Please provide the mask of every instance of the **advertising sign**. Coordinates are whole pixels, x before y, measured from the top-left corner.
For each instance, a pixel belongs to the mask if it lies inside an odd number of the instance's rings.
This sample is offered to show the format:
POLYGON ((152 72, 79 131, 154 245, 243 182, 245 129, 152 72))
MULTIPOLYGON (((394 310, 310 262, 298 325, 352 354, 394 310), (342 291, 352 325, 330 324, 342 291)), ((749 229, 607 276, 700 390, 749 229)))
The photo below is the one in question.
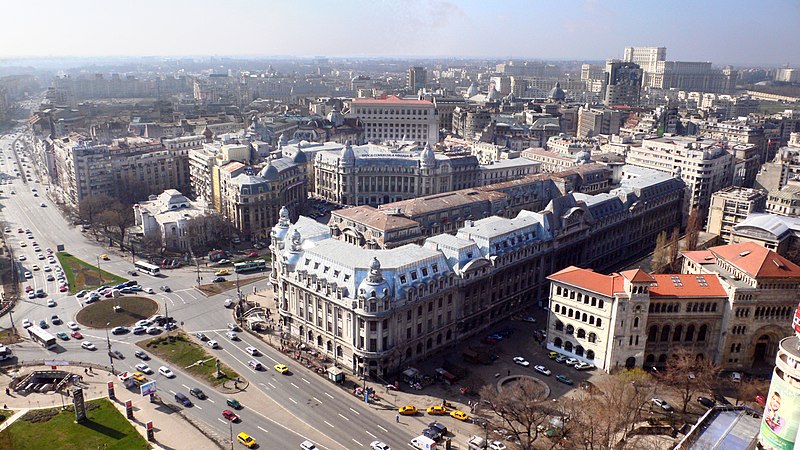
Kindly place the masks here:
POLYGON ((761 425, 760 437, 774 448, 780 450, 792 450, 795 442, 800 420, 800 391, 792 387, 780 377, 773 375, 761 425))
POLYGON ((140 386, 141 395, 146 396, 154 394, 157 392, 156 381, 152 381, 145 383, 140 386))
POLYGON ((793 321, 793 327, 796 333, 800 333, 800 306, 798 306, 793 321))

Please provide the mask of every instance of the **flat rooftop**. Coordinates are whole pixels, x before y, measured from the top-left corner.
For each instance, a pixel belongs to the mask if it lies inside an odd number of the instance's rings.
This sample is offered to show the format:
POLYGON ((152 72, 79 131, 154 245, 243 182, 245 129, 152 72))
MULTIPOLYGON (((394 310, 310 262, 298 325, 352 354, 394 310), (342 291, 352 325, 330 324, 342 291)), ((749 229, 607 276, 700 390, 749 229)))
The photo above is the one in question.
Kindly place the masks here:
POLYGON ((700 418, 695 426, 674 449, 676 450, 750 450, 756 447, 761 421, 761 414, 753 409, 741 406, 729 407, 716 407, 709 410, 705 415, 700 418))

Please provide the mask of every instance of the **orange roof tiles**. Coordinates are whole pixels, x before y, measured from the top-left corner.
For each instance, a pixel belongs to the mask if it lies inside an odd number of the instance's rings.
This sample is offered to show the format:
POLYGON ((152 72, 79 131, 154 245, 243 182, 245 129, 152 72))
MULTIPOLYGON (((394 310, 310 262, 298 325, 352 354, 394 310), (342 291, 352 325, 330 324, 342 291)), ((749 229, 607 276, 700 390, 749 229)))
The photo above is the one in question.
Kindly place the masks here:
POLYGON ((780 255, 753 242, 742 243, 713 247, 709 251, 719 258, 723 259, 741 270, 756 278, 800 278, 800 267, 780 255))
POLYGON ((721 284, 717 275, 711 274, 698 275, 692 274, 652 274, 655 284, 650 285, 650 295, 651 299, 664 297, 677 298, 686 298, 711 297, 728 298, 727 293, 721 284))
POLYGON ((642 283, 653 282, 654 278, 639 268, 621 272, 620 274, 627 279, 632 282, 642 283))
POLYGON ((356 221, 370 227, 379 229, 383 231, 413 227, 420 225, 415 221, 402 216, 392 215, 385 211, 381 211, 366 205, 332 211, 332 215, 338 216, 356 221))
POLYGON ((682 252, 683 256, 697 263, 702 264, 711 264, 716 262, 716 258, 711 251, 707 250, 700 250, 698 251, 686 251, 682 252))
POLYGON ((611 297, 618 292, 623 292, 624 279, 618 275, 605 275, 597 273, 589 269, 580 268, 575 266, 570 266, 560 271, 550 275, 548 279, 564 283, 603 295, 611 297))

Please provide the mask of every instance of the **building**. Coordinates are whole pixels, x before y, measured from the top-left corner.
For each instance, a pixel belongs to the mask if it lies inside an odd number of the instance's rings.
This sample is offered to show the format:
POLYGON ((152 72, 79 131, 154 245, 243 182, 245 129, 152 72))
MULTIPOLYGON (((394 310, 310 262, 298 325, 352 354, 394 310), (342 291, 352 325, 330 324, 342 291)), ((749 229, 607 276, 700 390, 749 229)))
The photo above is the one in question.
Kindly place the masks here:
POLYGON ((783 186, 780 190, 769 192, 766 208, 766 212, 772 214, 786 216, 796 218, 800 218, 800 185, 794 182, 783 186))
POLYGON ((669 353, 678 348, 685 348, 695 353, 698 359, 709 359, 726 370, 750 369, 769 362, 776 352, 778 340, 787 331, 774 320, 791 318, 800 281, 800 267, 770 251, 751 243, 714 247, 708 250, 685 253, 684 266, 681 274, 649 274, 639 269, 606 275, 578 267, 569 267, 550 275, 550 310, 548 319, 547 348, 594 365, 607 372, 634 367, 665 367, 669 353))
POLYGON ((760 448, 768 450, 776 450, 796 447, 800 439, 800 432, 797 419, 800 415, 800 307, 797 308, 792 323, 793 333, 782 339, 779 343, 770 385, 769 392, 766 398, 767 403, 761 424, 758 440, 760 448))
POLYGON ((603 102, 605 106, 638 106, 640 98, 640 92, 642 84, 642 70, 638 64, 631 62, 624 62, 616 60, 609 60, 606 64, 604 75, 604 97, 603 102))
POLYGON ((424 100, 406 100, 392 95, 384 98, 374 99, 354 99, 351 103, 350 115, 359 118, 364 130, 364 139, 368 142, 403 141, 409 140, 422 144, 435 145, 439 140, 439 119, 433 102, 424 100))
POLYGON ((730 242, 735 243, 751 242, 776 252, 794 262, 800 263, 800 218, 761 213, 753 213, 734 227, 731 233, 730 242))
POLYGON ((643 139, 641 147, 631 147, 626 158, 626 164, 648 168, 679 176, 686 184, 687 193, 684 199, 683 214, 685 220, 692 209, 697 207, 700 218, 707 218, 712 193, 731 185, 732 181, 734 163, 732 155, 728 152, 725 145, 713 140, 673 136, 665 137, 643 139))
POLYGON ((485 108, 477 106, 458 106, 453 110, 452 117, 452 131, 458 136, 468 139, 479 139, 484 133, 494 122, 491 112, 485 108))
POLYGON ((624 54, 623 61, 637 64, 645 72, 655 72, 657 62, 666 60, 666 47, 626 47, 624 50, 624 54))
POLYGON ((191 201, 178 191, 174 189, 169 189, 157 196, 151 195, 148 201, 137 203, 133 207, 135 223, 143 237, 147 238, 154 234, 160 236, 162 246, 166 251, 183 252, 191 252, 191 237, 187 229, 191 220, 206 213, 205 203, 191 201))
POLYGON ((406 81, 406 88, 408 92, 412 94, 416 94, 420 89, 425 90, 426 84, 427 72, 424 67, 420 66, 413 66, 408 69, 406 81))
POLYGON ((766 205, 767 196, 763 191, 752 189, 730 186, 712 194, 706 228, 707 232, 720 236, 725 242, 729 242, 734 226, 742 222, 751 214, 757 212, 763 212, 766 205))
POLYGON ((618 134, 623 120, 623 116, 621 112, 617 110, 583 107, 578 110, 578 120, 577 137, 586 138, 602 134, 607 135, 618 134))

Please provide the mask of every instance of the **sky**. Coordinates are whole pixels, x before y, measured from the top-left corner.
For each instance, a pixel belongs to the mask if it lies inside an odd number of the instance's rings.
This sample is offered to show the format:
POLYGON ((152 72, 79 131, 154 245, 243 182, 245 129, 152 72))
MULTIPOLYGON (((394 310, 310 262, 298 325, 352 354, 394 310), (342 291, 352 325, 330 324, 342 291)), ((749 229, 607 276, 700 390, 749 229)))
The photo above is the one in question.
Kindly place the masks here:
POLYGON ((371 56, 513 58, 583 60, 621 58, 625 46, 666 46, 668 60, 710 61, 718 65, 788 65, 800 68, 800 0, 651 0, 399 0, 393 1, 371 0, 192 0, 43 0, 33 1, 11 0, 0 4, 0 58, 90 56, 371 56))

